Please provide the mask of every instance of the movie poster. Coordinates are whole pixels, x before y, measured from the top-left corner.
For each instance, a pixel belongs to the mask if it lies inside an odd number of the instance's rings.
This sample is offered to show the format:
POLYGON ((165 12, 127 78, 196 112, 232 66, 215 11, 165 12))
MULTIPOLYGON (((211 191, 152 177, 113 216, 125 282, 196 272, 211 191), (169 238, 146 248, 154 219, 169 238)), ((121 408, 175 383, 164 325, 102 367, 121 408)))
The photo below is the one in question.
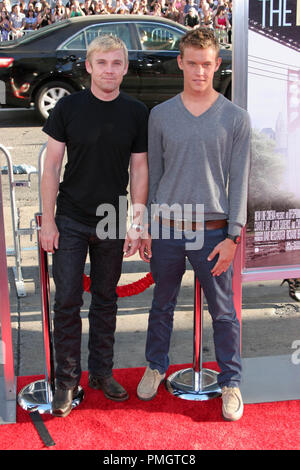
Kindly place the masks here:
POLYGON ((248 217, 246 237, 245 268, 256 268, 300 265, 300 0, 249 0, 248 79, 248 110, 251 117, 253 133, 252 146, 252 160, 249 190, 248 217))

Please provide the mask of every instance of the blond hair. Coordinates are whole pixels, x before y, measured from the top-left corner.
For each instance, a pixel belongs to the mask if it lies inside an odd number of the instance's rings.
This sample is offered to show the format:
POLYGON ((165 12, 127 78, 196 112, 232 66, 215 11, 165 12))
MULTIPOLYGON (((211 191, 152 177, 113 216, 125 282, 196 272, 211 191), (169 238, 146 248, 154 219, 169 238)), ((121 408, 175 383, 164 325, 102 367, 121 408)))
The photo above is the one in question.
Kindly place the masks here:
POLYGON ((86 58, 90 64, 91 62, 92 54, 97 51, 108 52, 118 50, 123 50, 125 60, 125 64, 128 64, 128 52, 127 48, 125 44, 121 39, 116 36, 112 35, 100 35, 93 40, 89 45, 87 49, 87 53, 86 58))

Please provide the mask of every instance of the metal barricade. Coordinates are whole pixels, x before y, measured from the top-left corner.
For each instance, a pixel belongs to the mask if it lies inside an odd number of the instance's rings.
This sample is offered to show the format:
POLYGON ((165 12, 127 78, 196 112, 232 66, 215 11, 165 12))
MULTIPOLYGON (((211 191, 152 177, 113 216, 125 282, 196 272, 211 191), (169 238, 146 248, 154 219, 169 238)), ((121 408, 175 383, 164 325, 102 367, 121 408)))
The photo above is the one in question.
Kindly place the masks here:
POLYGON ((19 34, 14 34, 12 31, 8 32, 7 37, 4 38, 4 35, 0 33, 0 43, 2 42, 6 43, 7 41, 11 41, 32 33, 36 30, 23 30, 18 33, 19 34))
POLYGON ((228 31, 227 29, 223 29, 219 28, 220 29, 215 29, 215 31, 216 37, 217 37, 220 44, 228 44, 228 31))
POLYGON ((41 180, 43 172, 45 156, 46 156, 47 147, 47 143, 43 144, 40 150, 38 158, 38 184, 39 204, 39 212, 42 213, 42 208, 41 189, 41 180))
POLYGON ((10 154, 7 148, 0 144, 0 150, 5 156, 7 163, 9 186, 10 196, 11 214, 14 248, 12 249, 7 249, 7 256, 15 256, 15 265, 13 268, 15 280, 15 284, 18 297, 22 297, 26 296, 21 265, 21 248, 20 237, 23 235, 28 235, 32 236, 34 233, 34 220, 31 220, 29 228, 20 228, 20 222, 19 211, 16 206, 15 187, 30 187, 31 183, 31 175, 39 173, 36 171, 27 174, 27 180, 15 180, 14 177, 12 159, 10 154))

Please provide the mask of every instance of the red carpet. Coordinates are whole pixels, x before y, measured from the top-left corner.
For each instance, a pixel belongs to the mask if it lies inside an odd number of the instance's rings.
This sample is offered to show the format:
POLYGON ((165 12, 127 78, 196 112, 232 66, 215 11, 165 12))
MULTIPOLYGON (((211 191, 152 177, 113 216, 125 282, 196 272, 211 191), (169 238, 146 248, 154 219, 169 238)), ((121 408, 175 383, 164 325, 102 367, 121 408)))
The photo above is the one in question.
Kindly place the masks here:
MULTIPOLYGON (((102 392, 91 390, 87 384, 87 373, 83 374, 81 384, 85 391, 85 399, 78 408, 74 409, 68 417, 63 419, 44 414, 43 419, 49 432, 56 444, 51 450, 215 450, 300 450, 300 431, 299 427, 300 409, 300 401, 294 401, 245 405, 244 417, 236 423, 223 421, 221 414, 221 398, 215 399, 205 402, 192 402, 173 397, 161 385, 158 395, 150 402, 143 402, 136 398, 136 388, 145 368, 115 370, 114 377, 123 384, 130 394, 130 398, 127 402, 119 403, 105 399, 102 392)), ((0 425, 0 450, 37 450, 46 449, 32 423, 28 413, 17 406, 17 424, 0 425)), ((42 377, 19 377, 18 382, 18 390, 33 381, 42 377)), ((170 366, 169 373, 187 366, 170 366)), ((204 366, 213 369, 216 365, 208 363, 204 366)))

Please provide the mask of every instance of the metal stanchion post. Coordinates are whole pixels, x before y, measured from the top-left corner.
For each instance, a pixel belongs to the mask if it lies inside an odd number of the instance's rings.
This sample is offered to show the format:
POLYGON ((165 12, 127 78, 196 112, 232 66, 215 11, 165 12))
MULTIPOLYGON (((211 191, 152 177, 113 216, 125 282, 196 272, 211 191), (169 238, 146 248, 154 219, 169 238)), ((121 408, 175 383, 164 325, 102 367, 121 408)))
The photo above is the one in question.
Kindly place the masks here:
POLYGON ((218 372, 208 369, 202 368, 202 348, 203 326, 203 292, 198 280, 195 277, 194 310, 194 349, 193 368, 184 369, 177 371, 168 377, 166 384, 167 390, 173 395, 186 400, 202 401, 207 400, 221 396, 221 390, 217 382, 218 372))
MULTIPOLYGON (((38 411, 40 414, 52 412, 52 402, 55 386, 54 361, 52 331, 52 322, 50 304, 50 289, 48 265, 48 256, 46 251, 42 247, 40 241, 40 232, 42 215, 37 213, 35 217, 36 223, 39 257, 41 292, 41 299, 42 321, 44 346, 45 368, 45 379, 31 383, 23 388, 18 395, 18 403, 22 408, 31 412, 38 411)), ((73 402, 73 408, 80 404, 84 395, 82 387, 78 387, 78 393, 73 402)))
MULTIPOLYGON (((17 209, 16 204, 16 200, 15 191, 16 183, 14 180, 13 168, 12 159, 10 154, 8 150, 4 146, 0 144, 0 151, 6 159, 7 163, 7 168, 9 187, 10 194, 11 216, 12 229, 14 245, 13 254, 15 258, 15 266, 13 266, 13 270, 15 278, 15 284, 18 297, 26 296, 22 272, 21 263, 21 249, 19 231, 19 218, 17 209)), ((21 181, 19 184, 21 185, 21 181)))

